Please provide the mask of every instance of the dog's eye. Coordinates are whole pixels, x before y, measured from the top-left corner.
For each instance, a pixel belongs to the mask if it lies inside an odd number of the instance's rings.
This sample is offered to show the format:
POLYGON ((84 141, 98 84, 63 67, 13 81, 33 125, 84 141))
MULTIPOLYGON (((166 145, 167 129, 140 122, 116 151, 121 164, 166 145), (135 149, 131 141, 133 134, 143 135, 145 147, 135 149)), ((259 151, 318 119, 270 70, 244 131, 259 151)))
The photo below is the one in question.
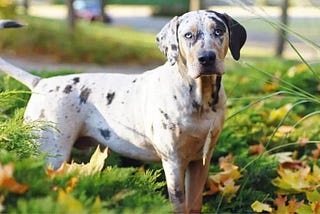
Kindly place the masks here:
POLYGON ((186 37, 184 38, 191 39, 193 35, 191 34, 193 33, 189 32, 184 35, 186 37))
POLYGON ((214 31, 214 35, 218 37, 223 35, 223 31, 220 29, 215 29, 214 31))

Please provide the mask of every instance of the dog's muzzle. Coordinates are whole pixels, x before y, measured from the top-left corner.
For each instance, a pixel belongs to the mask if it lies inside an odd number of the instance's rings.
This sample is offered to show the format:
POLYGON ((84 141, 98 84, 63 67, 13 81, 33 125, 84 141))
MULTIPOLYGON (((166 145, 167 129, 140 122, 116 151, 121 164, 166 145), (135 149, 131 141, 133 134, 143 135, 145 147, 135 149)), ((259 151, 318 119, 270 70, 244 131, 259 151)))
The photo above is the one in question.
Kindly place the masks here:
POLYGON ((215 65, 216 59, 216 54, 213 50, 209 50, 207 51, 203 51, 198 54, 198 61, 200 65, 200 76, 203 75, 211 75, 218 74, 218 72, 215 65))

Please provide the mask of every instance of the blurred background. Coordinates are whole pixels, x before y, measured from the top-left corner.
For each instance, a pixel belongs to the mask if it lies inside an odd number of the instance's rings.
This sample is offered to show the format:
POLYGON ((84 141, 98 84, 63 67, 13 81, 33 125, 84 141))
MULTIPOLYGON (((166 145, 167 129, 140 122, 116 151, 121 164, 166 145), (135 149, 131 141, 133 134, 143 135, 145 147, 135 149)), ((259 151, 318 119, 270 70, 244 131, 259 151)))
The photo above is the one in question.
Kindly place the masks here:
POLYGON ((0 39, 0 54, 31 70, 35 66, 47 66, 65 63, 83 63, 117 66, 113 69, 129 64, 139 70, 141 66, 151 67, 164 61, 163 55, 156 49, 154 39, 155 35, 171 17, 181 14, 190 10, 205 9, 210 9, 229 14, 246 27, 248 34, 248 39, 243 51, 243 56, 250 57, 269 57, 276 56, 288 59, 299 59, 295 49, 307 60, 314 61, 320 58, 319 48, 320 26, 320 0, 253 0, 249 1, 225 0, 176 0, 172 1, 152 0, 0 0, 0 17, 19 20, 27 26, 23 29, 1 32, 0 39), (287 39, 294 45, 294 50, 286 41, 287 39), (32 66, 31 62, 41 64, 32 66))

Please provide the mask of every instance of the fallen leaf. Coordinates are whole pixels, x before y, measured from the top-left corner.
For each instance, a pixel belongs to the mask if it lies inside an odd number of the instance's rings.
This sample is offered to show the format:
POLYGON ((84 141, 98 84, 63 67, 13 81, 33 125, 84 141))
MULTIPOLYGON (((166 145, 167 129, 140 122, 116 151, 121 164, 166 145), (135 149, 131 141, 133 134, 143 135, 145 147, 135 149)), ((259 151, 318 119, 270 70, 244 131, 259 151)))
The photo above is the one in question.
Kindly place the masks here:
POLYGON ((231 178, 227 180, 222 184, 224 185, 220 185, 219 188, 222 194, 226 199, 228 203, 230 203, 232 198, 233 198, 237 195, 236 194, 240 187, 240 185, 235 185, 235 181, 231 178))
POLYGON ((51 177, 60 176, 65 174, 76 173, 79 175, 83 175, 86 176, 95 174, 99 172, 103 169, 105 161, 108 155, 108 148, 101 152, 99 145, 91 157, 90 161, 86 164, 83 163, 79 164, 72 161, 71 164, 69 164, 65 162, 61 165, 59 169, 55 170, 53 170, 49 168, 46 169, 47 174, 51 177))
POLYGON ((227 170, 231 170, 229 169, 233 168, 233 163, 232 165, 233 157, 231 153, 228 154, 228 155, 224 157, 220 157, 219 160, 219 167, 224 170, 226 171, 227 170))
POLYGON ((283 125, 279 127, 277 131, 277 133, 284 134, 288 134, 293 131, 294 131, 294 127, 293 126, 289 126, 283 125))
POLYGON ((67 183, 68 184, 65 190, 67 194, 68 193, 71 192, 77 185, 79 179, 77 178, 79 177, 73 177, 69 179, 67 183))
POLYGON ((17 182, 13 177, 14 168, 14 164, 12 163, 8 163, 10 164, 2 165, 0 162, 0 189, 4 189, 9 191, 10 192, 20 194, 22 194, 28 190, 30 188, 26 185, 23 185, 17 182))
POLYGON ((316 145, 317 148, 313 150, 312 151, 314 161, 315 160, 319 159, 320 155, 320 144, 319 143, 317 144, 316 145))
POLYGON ((263 86, 262 90, 265 92, 273 92, 278 90, 279 88, 279 83, 277 82, 266 82, 263 86))
POLYGON ((219 160, 219 164, 220 168, 225 171, 217 173, 213 175, 208 178, 207 185, 209 188, 209 190, 205 192, 204 191, 204 195, 212 195, 216 193, 217 192, 219 192, 226 198, 227 202, 230 202, 232 198, 236 196, 236 194, 240 187, 239 185, 235 185, 235 181, 241 177, 243 177, 242 176, 238 169, 239 167, 232 164, 232 160, 233 158, 231 154, 229 154, 229 155, 225 157, 221 157, 219 160))
POLYGON ((209 190, 204 192, 203 195, 205 196, 212 195, 218 192, 219 192, 219 183, 217 183, 212 179, 209 177, 207 180, 206 186, 209 187, 209 190))
POLYGON ((292 108, 292 104, 287 104, 285 105, 280 108, 271 110, 269 114, 269 116, 267 120, 267 123, 270 124, 274 124, 282 120, 290 109, 292 108))
POLYGON ((97 214, 101 213, 102 207, 102 205, 101 200, 99 196, 97 196, 93 205, 92 206, 91 211, 93 214, 97 214))
POLYGON ((262 143, 258 143, 260 144, 253 145, 252 144, 249 148, 251 152, 251 155, 257 155, 262 154, 265 149, 264 145, 262 143))
POLYGON ((297 202, 296 198, 292 198, 288 203, 288 212, 291 213, 296 213, 297 210, 302 206, 304 202, 303 200, 299 202, 297 202))
POLYGON ((309 166, 308 165, 303 168, 298 169, 298 170, 287 169, 283 168, 280 164, 277 171, 280 176, 272 180, 272 184, 281 189, 277 192, 284 193, 297 193, 304 192, 312 187, 310 181, 309 183, 311 176, 310 171, 311 171, 309 166))
POLYGON ((283 197, 280 195, 279 194, 275 200, 274 199, 274 204, 277 206, 276 213, 280 213, 278 214, 284 213, 288 213, 286 205, 287 197, 283 197))
POLYGON ((280 163, 288 162, 292 162, 294 161, 292 157, 293 153, 291 152, 278 152, 280 153, 276 153, 269 156, 272 158, 274 158, 280 163))
POLYGON ((70 213, 80 213, 82 212, 84 208, 81 202, 76 199, 71 195, 68 194, 61 189, 59 189, 58 193, 58 197, 57 202, 62 205, 63 208, 65 212, 70 213))
POLYGON ((262 203, 258 201, 255 201, 255 202, 251 204, 251 209, 252 207, 253 211, 257 212, 261 213, 259 212, 264 212, 264 211, 268 212, 272 212, 272 207, 268 204, 262 203))

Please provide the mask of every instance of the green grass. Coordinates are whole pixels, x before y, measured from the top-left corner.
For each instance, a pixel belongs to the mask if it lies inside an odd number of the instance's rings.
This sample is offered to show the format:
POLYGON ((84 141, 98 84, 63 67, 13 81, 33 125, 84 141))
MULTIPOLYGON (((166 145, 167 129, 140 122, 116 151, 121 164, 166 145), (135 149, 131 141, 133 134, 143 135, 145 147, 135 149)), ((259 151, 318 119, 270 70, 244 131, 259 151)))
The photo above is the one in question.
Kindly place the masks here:
POLYGON ((155 35, 151 34, 142 33, 125 28, 118 28, 112 27, 99 23, 78 22, 77 28, 72 33, 68 28, 66 22, 62 20, 53 20, 41 18, 25 17, 20 17, 19 20, 23 23, 28 24, 24 28, 9 30, 1 32, 0 39, 0 50, 3 52, 13 52, 18 55, 25 56, 29 56, 46 55, 58 61, 97 63, 100 64, 121 64, 125 62, 127 64, 155 64, 163 61, 163 56, 156 46, 155 39, 155 35))
MULTIPOLYGON (((266 201, 271 201, 276 197, 275 188, 270 181, 277 176, 276 171, 278 162, 271 158, 272 154, 285 151, 293 151, 298 159, 305 159, 312 156, 312 151, 315 147, 314 143, 303 147, 296 143, 302 136, 311 140, 319 140, 319 116, 310 117, 297 125, 293 133, 283 136, 273 135, 279 125, 295 125, 302 117, 318 110, 318 105, 312 102, 300 104, 289 113, 270 119, 271 113, 287 104, 293 104, 300 100, 300 96, 288 96, 284 94, 280 94, 267 99, 263 97, 282 90, 296 90, 294 86, 298 86, 301 90, 314 94, 320 94, 317 88, 318 82, 306 67, 301 67, 297 61, 289 61, 273 58, 266 59, 251 59, 249 64, 241 64, 227 61, 228 72, 223 79, 228 97, 228 118, 214 153, 211 167, 210 174, 220 171, 216 167, 219 157, 232 153, 235 158, 235 164, 240 167, 243 177, 236 183, 241 186, 236 197, 228 204, 220 194, 205 197, 203 211, 210 212, 252 212, 251 205, 255 200, 266 201), (269 153, 265 153, 261 156, 251 156, 249 146, 263 143, 269 153), (266 90, 266 84, 273 84, 277 87, 266 90), (290 86, 280 81, 285 81, 294 85, 290 86)), ((14 93, 6 99, 6 93, 16 90, 25 90, 23 86, 10 78, 3 75, 0 79, 2 83, 0 99, 13 101, 7 102, 7 107, 1 113, 2 118, 7 118, 0 122, 0 128, 4 126, 0 140, 0 163, 14 162, 16 167, 15 178, 20 182, 30 186, 30 190, 24 195, 7 194, 3 203, 9 212, 44 212, 48 206, 55 212, 70 212, 59 200, 57 194, 52 188, 67 188, 70 177, 63 177, 52 180, 44 173, 44 157, 37 158, 37 145, 33 143, 36 136, 29 135, 32 124, 22 125, 21 115, 29 95, 27 91, 14 93)), ((163 171, 159 172, 154 171, 162 167, 158 165, 148 164, 143 167, 153 170, 140 173, 139 165, 134 165, 127 161, 123 161, 118 155, 112 154, 106 163, 109 167, 100 174, 95 176, 81 179, 76 188, 72 191, 71 196, 85 205, 84 212, 92 212, 95 206, 95 200, 98 195, 102 202, 99 208, 101 212, 115 213, 138 212, 167 212, 170 208, 163 183, 164 179, 163 171), (123 168, 130 166, 135 168, 123 168)), ((78 153, 74 153, 78 161, 87 161, 89 157, 78 153)), ((62 71, 57 73, 52 71, 44 75, 49 76, 73 72, 71 71, 62 71)), ((320 64, 315 64, 311 67, 318 72, 320 68, 320 64)))
MULTIPOLYGON (((204 197, 203 212, 230 213, 245 213, 252 212, 251 204, 256 200, 271 203, 276 197, 276 188, 271 182, 277 175, 278 162, 272 155, 282 152, 291 152, 294 159, 301 164, 320 165, 320 161, 312 159, 313 153, 320 138, 319 131, 320 124, 319 107, 320 101, 319 90, 320 63, 309 64, 300 56, 302 63, 296 60, 286 60, 268 57, 258 58, 246 58, 237 62, 227 60, 227 72, 222 79, 228 96, 227 104, 228 112, 224 128, 214 152, 210 170, 210 174, 218 173, 218 158, 233 153, 235 163, 243 176, 235 183, 241 187, 229 204, 220 193, 204 197), (262 144, 266 150, 260 155, 251 155, 250 145, 262 144), (279 133, 280 126, 294 126, 294 131, 290 133, 279 133), (301 138, 308 140, 306 145, 299 144, 301 138)), ((20 213, 43 213, 49 209, 54 213, 70 213, 80 206, 81 212, 90 213, 98 211, 105 213, 158 213, 169 212, 170 208, 164 183, 164 176, 158 164, 149 164, 143 165, 146 170, 141 168, 141 163, 134 164, 130 161, 126 161, 114 153, 107 160, 106 167, 102 172, 92 176, 79 178, 77 185, 68 195, 68 207, 59 196, 59 190, 65 190, 70 184, 71 175, 66 175, 52 179, 44 172, 45 163, 43 155, 39 155, 36 137, 29 132, 36 124, 22 124, 22 114, 30 94, 26 88, 19 83, 4 75, 0 79, 0 99, 1 103, 0 114, 0 164, 13 162, 15 166, 14 179, 29 186, 29 190, 21 195, 13 194, 0 188, 0 195, 4 195, 5 212, 20 213), (97 203, 97 197, 102 201, 97 203)), ((11 47, 15 50, 28 51, 54 56, 61 60, 85 61, 101 63, 121 63, 117 61, 109 61, 114 55, 121 54, 128 62, 144 64, 145 53, 133 54, 141 48, 151 54, 161 54, 154 45, 153 36, 129 31, 130 39, 123 32, 119 34, 119 29, 81 23, 78 30, 84 37, 77 38, 69 33, 62 22, 25 17, 32 25, 24 30, 25 34, 17 35, 12 32, 1 35, 2 47, 11 47), (106 61, 99 61, 103 52, 96 51, 99 55, 91 57, 90 46, 86 39, 95 37, 91 44, 97 43, 97 48, 114 50, 116 48, 119 52, 108 53, 106 61), (61 34, 52 37, 51 33, 61 28, 61 34), (76 39, 72 42, 61 40, 66 36, 76 39), (12 41, 19 38, 18 45, 12 41), (105 40, 112 41, 106 44, 105 40), (116 46, 120 43, 124 46, 116 46)), ((88 160, 89 156, 75 152, 77 160, 88 160)), ((289 198, 308 199, 303 195, 289 194, 289 198)), ((41 75, 51 76, 74 71, 61 71, 57 73, 46 73, 41 75)))

